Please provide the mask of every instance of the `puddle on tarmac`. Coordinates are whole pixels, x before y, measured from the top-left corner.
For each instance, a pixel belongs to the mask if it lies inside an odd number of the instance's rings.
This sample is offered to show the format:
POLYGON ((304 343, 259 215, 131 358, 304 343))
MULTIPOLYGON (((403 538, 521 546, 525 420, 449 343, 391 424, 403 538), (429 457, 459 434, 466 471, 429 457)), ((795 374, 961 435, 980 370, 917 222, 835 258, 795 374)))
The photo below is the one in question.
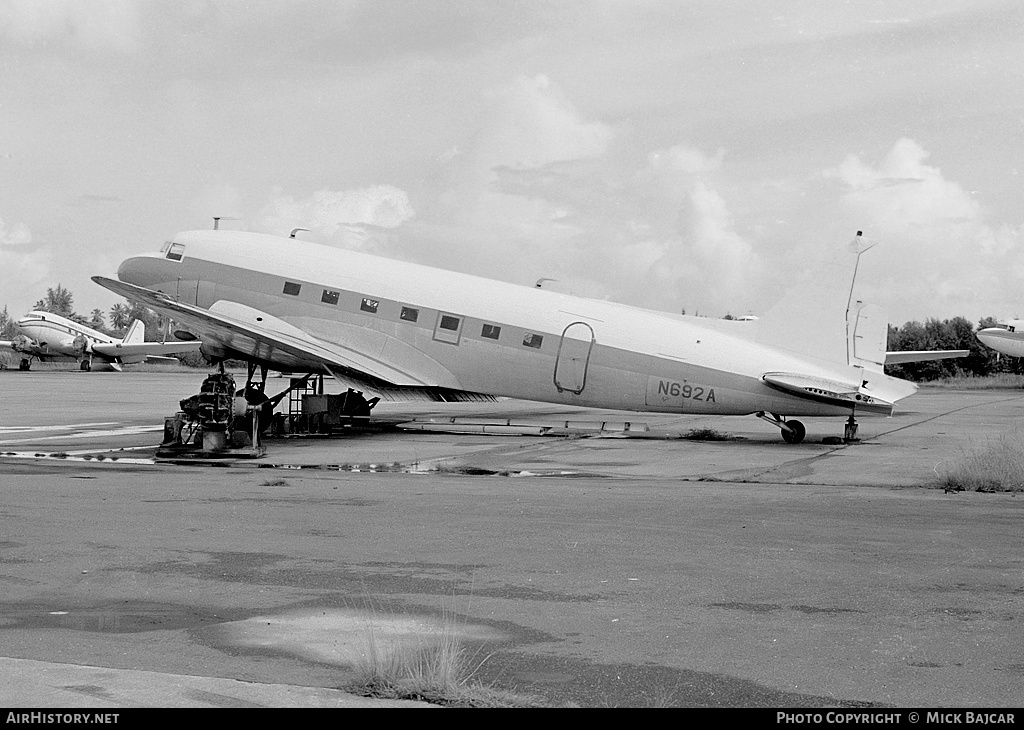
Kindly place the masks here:
POLYGON ((217 628, 223 641, 246 649, 284 653, 327 664, 351 666, 375 655, 380 658, 426 651, 452 641, 474 643, 507 641, 511 636, 499 629, 481 624, 472 624, 460 617, 447 618, 426 615, 394 614, 348 609, 321 608, 290 611, 286 613, 260 616, 223 624, 217 628))

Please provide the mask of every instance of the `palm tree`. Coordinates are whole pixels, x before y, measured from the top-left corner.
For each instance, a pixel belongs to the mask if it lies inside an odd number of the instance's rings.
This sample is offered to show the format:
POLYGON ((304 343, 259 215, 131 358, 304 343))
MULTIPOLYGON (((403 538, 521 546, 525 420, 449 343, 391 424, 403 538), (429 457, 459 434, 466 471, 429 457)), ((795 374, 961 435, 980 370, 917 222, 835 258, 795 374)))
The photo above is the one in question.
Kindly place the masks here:
POLYGON ((97 308, 92 311, 89 321, 89 326, 94 329, 101 330, 103 329, 105 325, 103 312, 97 308))
POLYGON ((111 326, 114 330, 119 331, 125 330, 130 322, 130 316, 128 307, 122 303, 117 303, 110 309, 111 326))
POLYGON ((74 313, 73 306, 73 296, 70 291, 58 284, 57 289, 48 288, 46 298, 36 303, 35 309, 49 312, 71 318, 74 313))

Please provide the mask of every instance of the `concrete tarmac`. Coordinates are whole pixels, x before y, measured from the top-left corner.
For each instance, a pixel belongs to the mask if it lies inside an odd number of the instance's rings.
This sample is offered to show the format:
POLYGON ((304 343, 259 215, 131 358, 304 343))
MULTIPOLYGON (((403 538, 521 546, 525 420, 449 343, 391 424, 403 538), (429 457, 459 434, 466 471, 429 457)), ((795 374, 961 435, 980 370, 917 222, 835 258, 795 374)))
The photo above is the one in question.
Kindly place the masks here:
POLYGON ((756 419, 614 413, 509 401, 492 404, 383 404, 374 412, 383 423, 458 417, 541 425, 608 422, 646 424, 648 438, 585 435, 558 437, 389 431, 328 439, 277 439, 262 459, 214 467, 150 463, 165 418, 198 389, 202 373, 2 372, 0 384, 0 705, 23 707, 248 706, 336 706, 367 701, 343 692, 368 652, 423 652, 453 633, 463 638, 478 680, 564 704, 588 706, 1013 707, 1024 702, 1024 561, 1020 526, 1022 499, 1011 494, 947 493, 934 487, 943 470, 999 439, 1019 439, 1024 392, 922 390, 893 419, 861 418, 859 444, 827 445, 819 441, 842 433, 842 419, 806 419, 807 442, 788 446, 772 426, 756 419), (693 429, 713 429, 731 440, 707 442, 678 439, 693 429))

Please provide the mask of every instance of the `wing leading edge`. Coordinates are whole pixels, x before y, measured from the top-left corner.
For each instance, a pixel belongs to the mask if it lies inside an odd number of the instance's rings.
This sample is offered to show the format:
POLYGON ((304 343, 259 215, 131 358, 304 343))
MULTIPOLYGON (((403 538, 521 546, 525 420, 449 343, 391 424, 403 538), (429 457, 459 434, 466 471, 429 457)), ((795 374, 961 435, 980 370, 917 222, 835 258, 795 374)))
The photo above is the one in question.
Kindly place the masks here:
POLYGON ((240 303, 222 300, 217 302, 208 310, 179 302, 162 293, 109 278, 94 276, 92 281, 122 296, 137 301, 179 322, 200 336, 204 352, 224 352, 226 357, 236 356, 265 363, 279 369, 327 373, 346 385, 378 396, 385 400, 469 401, 494 401, 493 396, 433 385, 389 365, 338 345, 318 339, 278 318, 240 303))

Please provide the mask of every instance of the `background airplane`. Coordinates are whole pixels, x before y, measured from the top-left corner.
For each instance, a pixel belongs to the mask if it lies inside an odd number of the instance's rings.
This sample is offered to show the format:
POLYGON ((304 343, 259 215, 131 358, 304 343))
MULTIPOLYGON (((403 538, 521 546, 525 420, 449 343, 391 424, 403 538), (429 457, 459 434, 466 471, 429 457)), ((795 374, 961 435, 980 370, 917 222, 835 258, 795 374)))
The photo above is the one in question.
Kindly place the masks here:
POLYGON ((1000 326, 981 329, 976 335, 979 341, 997 352, 1015 357, 1024 357, 1024 320, 1013 319, 998 323, 1000 326))
POLYGON ((19 366, 19 370, 29 370, 33 359, 42 361, 71 360, 79 361, 81 370, 90 371, 97 360, 120 372, 122 364, 138 363, 148 360, 173 360, 167 355, 189 351, 198 351, 201 342, 145 342, 145 329, 142 321, 134 319, 123 339, 118 339, 61 316, 46 311, 33 311, 17 321, 16 326, 19 334, 13 341, 0 341, 0 347, 8 347, 23 356, 19 366))
MULTIPOLYGON (((210 359, 241 358, 255 367, 330 374, 345 386, 385 399, 479 400, 497 396, 622 410, 731 415, 755 415, 779 427, 786 442, 801 442, 806 428, 791 416, 847 416, 847 439, 856 437, 856 413, 892 414, 895 403, 917 391, 915 384, 884 375, 888 321, 882 309, 855 300, 853 286, 860 255, 867 249, 860 236, 830 258, 805 287, 789 291, 775 307, 754 321, 737 322, 668 314, 426 267, 288 238, 237 231, 206 231, 181 232, 156 253, 129 258, 120 265, 117 280, 93 276, 95 282, 177 321, 203 340, 201 351, 210 359)), ((902 353, 904 360, 958 355, 954 353, 902 353)))

